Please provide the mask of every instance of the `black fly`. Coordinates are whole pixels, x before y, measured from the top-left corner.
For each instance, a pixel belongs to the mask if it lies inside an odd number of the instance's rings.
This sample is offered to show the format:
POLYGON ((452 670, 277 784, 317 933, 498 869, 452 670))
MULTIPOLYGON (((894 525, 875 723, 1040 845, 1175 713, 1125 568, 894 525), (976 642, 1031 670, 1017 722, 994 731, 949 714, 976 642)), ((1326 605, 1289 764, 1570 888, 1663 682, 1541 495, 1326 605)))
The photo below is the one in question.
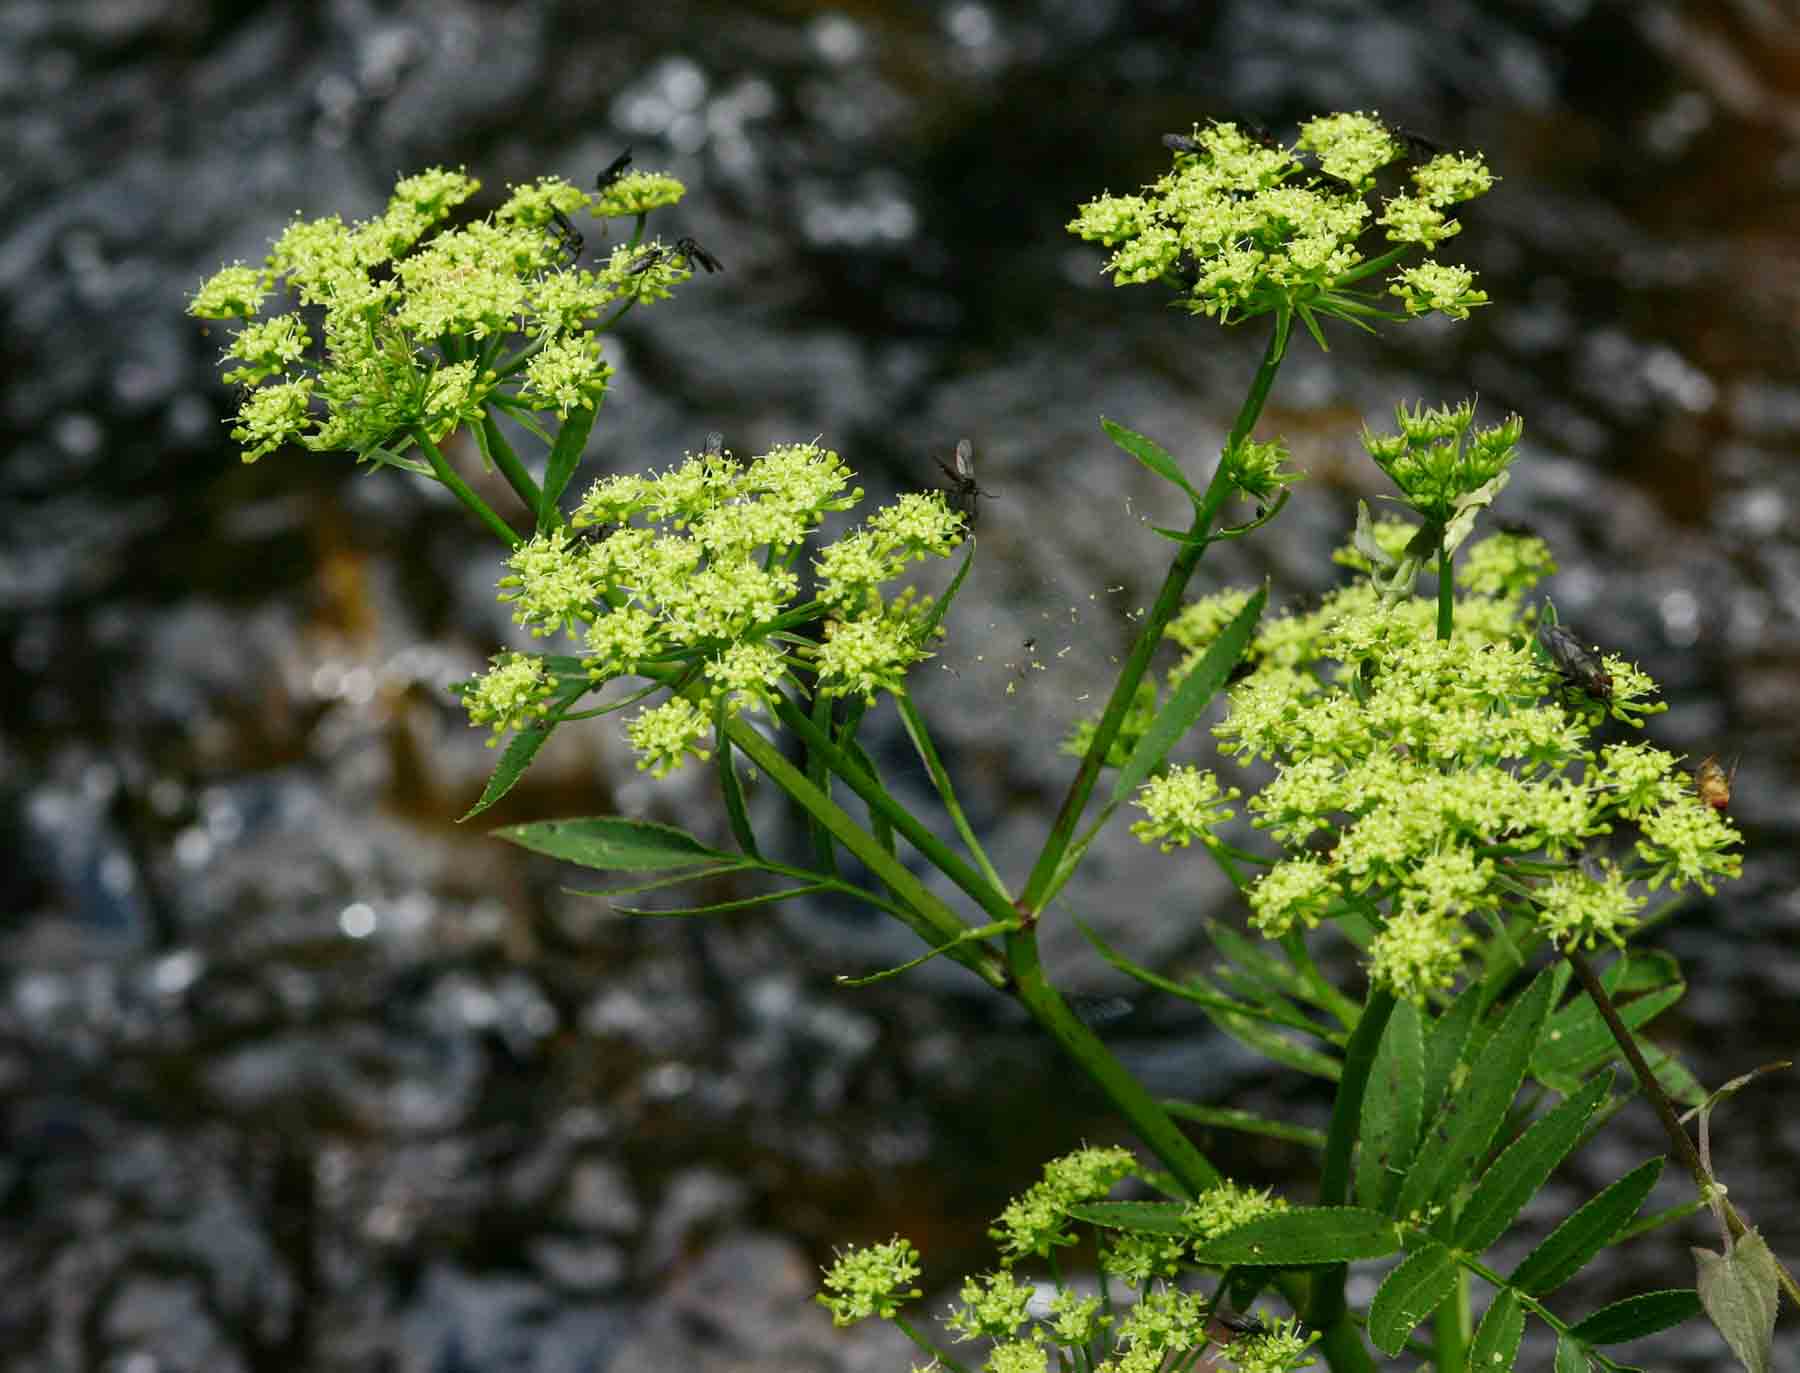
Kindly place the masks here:
POLYGON ((552 214, 555 231, 554 240, 570 265, 578 260, 584 246, 584 238, 561 209, 553 209, 552 214))
POLYGON ((1427 136, 1398 124, 1386 126, 1388 133, 1403 146, 1407 160, 1414 162, 1426 162, 1444 153, 1445 149, 1441 144, 1427 136))
POLYGON ((630 145, 604 169, 597 175, 596 190, 605 191, 622 177, 633 160, 630 145))
POLYGON ((708 252, 690 235, 678 240, 675 246, 675 252, 698 264, 709 274, 723 270, 723 265, 718 259, 708 252))
POLYGON ((1538 630, 1539 640, 1566 684, 1600 700, 1610 701, 1613 689, 1612 678, 1600 661, 1570 630, 1560 624, 1542 623, 1538 630))
POLYGON ((1162 135, 1162 142, 1164 146, 1177 153, 1197 154, 1203 151, 1203 145, 1191 136, 1171 133, 1162 135))
POLYGON ((951 483, 951 495, 957 507, 965 515, 968 525, 972 526, 976 523, 979 497, 992 495, 978 485, 974 474, 972 442, 963 437, 957 443, 954 455, 954 468, 939 459, 934 459, 951 483))
POLYGON ((704 455, 709 458, 720 458, 724 452, 724 436, 722 431, 713 430, 708 433, 704 451, 704 455))

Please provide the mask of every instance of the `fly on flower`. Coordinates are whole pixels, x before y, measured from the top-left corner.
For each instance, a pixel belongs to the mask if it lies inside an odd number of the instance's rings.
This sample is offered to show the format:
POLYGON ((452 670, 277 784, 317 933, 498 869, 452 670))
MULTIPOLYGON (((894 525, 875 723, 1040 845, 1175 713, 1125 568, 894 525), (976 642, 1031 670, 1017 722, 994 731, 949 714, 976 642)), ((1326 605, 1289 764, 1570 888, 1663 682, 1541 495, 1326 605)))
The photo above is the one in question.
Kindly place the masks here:
POLYGON ((973 526, 976 522, 979 497, 992 495, 977 484, 974 471, 972 442, 965 437, 957 442, 954 454, 954 468, 939 459, 934 459, 951 483, 951 494, 956 507, 964 514, 969 525, 973 526))
POLYGON ((675 252, 700 266, 709 274, 724 270, 722 263, 705 249, 692 236, 685 236, 678 240, 675 246, 675 252))
POLYGON ((1604 701, 1612 700, 1613 680, 1598 658, 1571 632, 1561 624, 1545 623, 1539 626, 1538 634, 1540 642, 1566 683, 1594 698, 1604 701))
POLYGON ((629 145, 611 163, 597 175, 596 190, 605 191, 622 177, 633 160, 631 149, 629 145))
POLYGON ((1414 162, 1426 162, 1446 152, 1444 146, 1432 138, 1399 124, 1387 125, 1387 132, 1403 147, 1407 160, 1414 162))
POLYGON ((1731 788, 1737 768, 1735 762, 1728 773, 1715 755, 1710 755, 1701 761, 1695 773, 1695 789, 1701 799, 1715 810, 1722 812, 1728 808, 1731 797, 1731 788))
POLYGON ((561 209, 552 209, 552 217, 555 228, 553 238, 557 246, 571 265, 578 260, 584 246, 584 238, 561 209))
POLYGON ((714 430, 708 433, 705 445, 704 456, 715 459, 724 455, 724 436, 722 431, 714 430))

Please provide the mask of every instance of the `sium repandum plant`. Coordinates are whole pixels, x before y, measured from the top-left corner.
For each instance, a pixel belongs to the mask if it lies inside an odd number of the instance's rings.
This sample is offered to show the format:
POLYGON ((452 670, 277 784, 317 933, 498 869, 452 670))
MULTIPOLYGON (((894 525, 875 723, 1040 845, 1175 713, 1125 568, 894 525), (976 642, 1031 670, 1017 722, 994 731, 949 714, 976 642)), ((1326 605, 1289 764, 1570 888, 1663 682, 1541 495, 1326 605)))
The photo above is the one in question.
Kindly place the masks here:
MULTIPOLYGON (((1269 340, 1215 466, 1201 483, 1159 442, 1107 420, 1114 444, 1189 497, 1188 527, 1154 530, 1174 551, 1103 711, 1071 729, 1079 764, 1034 864, 1014 886, 988 858, 906 683, 943 633, 974 554, 965 515, 931 492, 866 511, 847 462, 815 439, 740 460, 717 442, 667 465, 601 478, 563 505, 608 384, 603 334, 717 262, 690 240, 645 243, 645 216, 682 194, 671 178, 608 169, 594 195, 552 178, 518 190, 486 219, 448 223, 476 183, 444 171, 402 181, 386 214, 366 224, 296 223, 261 268, 228 267, 199 290, 194 314, 250 321, 279 286, 293 308, 241 327, 227 353, 246 392, 232 431, 249 461, 286 444, 340 451, 442 482, 506 548, 498 595, 547 651, 509 651, 459 690, 471 720, 507 746, 473 815, 501 801, 557 727, 631 708, 624 735, 653 775, 710 760, 735 848, 617 815, 511 826, 503 838, 587 867, 642 875, 612 896, 728 873, 761 873, 785 884, 705 910, 734 910, 827 891, 874 905, 918 933, 925 957, 948 956, 1021 1004, 1110 1098, 1160 1168, 1115 1149, 1058 1162, 997 1224, 1001 1268, 967 1285, 949 1332, 989 1342, 985 1368, 1135 1371, 1204 1367, 1372 1369, 1370 1349, 1412 1349, 1443 1370, 1511 1368, 1528 1315, 1554 1331, 1559 1369, 1614 1364, 1603 1348, 1744 1296, 1733 1347, 1754 1350, 1771 1270, 1688 1139, 1671 1103, 1705 1094, 1639 1030, 1684 990, 1672 958, 1624 949, 1665 916, 1645 909, 1650 893, 1736 875, 1730 819, 1693 793, 1676 759, 1629 734, 1654 709, 1653 684, 1621 655, 1582 645, 1527 598, 1554 567, 1536 540, 1473 538, 1519 454, 1520 420, 1478 427, 1472 405, 1399 408, 1397 432, 1362 437, 1410 520, 1361 519, 1342 560, 1356 577, 1314 610, 1260 622, 1266 590, 1186 595, 1207 548, 1275 521, 1298 479, 1280 438, 1251 436, 1292 340, 1440 315, 1457 321, 1488 301, 1468 269, 1428 257, 1459 230, 1455 210, 1494 185, 1479 155, 1410 156, 1417 142, 1360 113, 1308 121, 1293 146, 1227 123, 1170 136, 1171 168, 1148 188, 1083 205, 1070 230, 1104 247, 1117 284, 1161 284, 1194 317, 1233 326, 1264 319, 1269 340), (1137 835, 1180 861, 1216 861, 1243 894, 1248 930, 1211 926, 1225 969, 1173 980, 1101 946, 1116 967, 1201 1007, 1223 1031, 1336 1091, 1328 1131, 1152 1096, 1066 1003, 1038 960, 1037 930, 1102 828, 1129 802, 1137 835), (1507 1275, 1484 1259, 1563 1158, 1622 1103, 1610 1065, 1621 1053, 1729 1231, 1706 1288, 1647 1294, 1580 1318, 1546 1301, 1556 1287, 1625 1232, 1661 1162, 1652 1159, 1581 1207, 1507 1275), (1191 1142, 1181 1120, 1293 1139, 1320 1152, 1317 1193, 1301 1206, 1232 1185, 1191 1142), (859 732, 891 701, 949 822, 916 813, 885 786, 859 732), (766 858, 742 794, 741 757, 795 802, 814 840, 808 864, 766 858), (1167 757, 1236 673, 1218 740, 1228 758, 1273 762, 1275 778, 1255 792, 1167 757), (506 519, 456 474, 443 446, 460 429, 512 486, 522 509, 506 519), (592 268, 580 265, 579 214, 636 217, 631 238, 592 268), (896 585, 912 561, 960 552, 960 569, 939 602, 896 585), (1364 1313, 1346 1302, 1347 1265, 1404 1253, 1364 1313), (1328 927, 1359 952, 1352 987, 1328 981, 1309 947, 1328 927), (1040 1311, 1020 1267, 1047 1265, 1058 1296, 1040 1311), (1096 1232, 1094 1281, 1077 1281, 1070 1244, 1096 1232), (1132 1176, 1169 1200, 1107 1199, 1132 1176), (1497 1290, 1473 1329, 1470 1276, 1497 1290), (820 521, 841 512, 861 522, 825 541, 820 521), (947 878, 954 902, 916 875, 919 860, 947 878), (522 431, 545 450, 527 462, 507 438, 522 431), (1263 837, 1229 831, 1239 801, 1263 837), (1166 639, 1182 651, 1167 672, 1151 672, 1166 639)), ((894 1318, 937 1353, 902 1309, 919 1296, 920 1256, 901 1238, 836 1265, 824 1299, 837 1319, 894 1318)))

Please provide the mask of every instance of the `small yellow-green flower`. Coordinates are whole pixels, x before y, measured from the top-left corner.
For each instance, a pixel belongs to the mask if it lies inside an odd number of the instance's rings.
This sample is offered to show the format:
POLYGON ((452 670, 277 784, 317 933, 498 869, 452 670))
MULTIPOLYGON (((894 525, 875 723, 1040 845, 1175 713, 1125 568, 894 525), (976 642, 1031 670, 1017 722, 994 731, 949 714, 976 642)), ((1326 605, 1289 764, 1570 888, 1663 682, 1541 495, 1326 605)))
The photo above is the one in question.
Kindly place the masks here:
POLYGON ((1217 843, 1212 828, 1229 820, 1234 813, 1225 802, 1241 794, 1235 789, 1222 790, 1215 774, 1187 765, 1179 765, 1141 785, 1131 804, 1145 811, 1148 819, 1134 823, 1130 830, 1144 842, 1157 842, 1164 853, 1185 847, 1197 838, 1204 844, 1217 843))
POLYGON ((919 1253, 910 1241, 897 1236, 887 1243, 846 1250, 825 1274, 822 1285, 826 1290, 814 1298, 831 1312, 835 1326, 846 1326, 871 1316, 892 1319, 907 1302, 918 1299, 923 1293, 911 1285, 922 1271, 919 1253))

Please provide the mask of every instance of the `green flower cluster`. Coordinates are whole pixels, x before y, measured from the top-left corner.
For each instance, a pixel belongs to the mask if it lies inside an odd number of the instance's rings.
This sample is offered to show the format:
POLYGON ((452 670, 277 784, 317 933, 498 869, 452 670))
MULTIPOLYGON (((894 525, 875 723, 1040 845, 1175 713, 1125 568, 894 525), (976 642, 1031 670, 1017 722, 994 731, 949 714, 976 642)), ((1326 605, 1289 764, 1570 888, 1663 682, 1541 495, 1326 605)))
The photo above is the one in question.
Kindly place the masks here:
MULTIPOLYGON (((1214 1299, 1173 1282, 1194 1268, 1190 1247, 1287 1205, 1265 1193, 1223 1181, 1181 1213, 1189 1233, 1172 1235, 1142 1231, 1099 1231, 1099 1257, 1106 1280, 1130 1289, 1136 1300, 1116 1304, 1106 1292, 1078 1292, 1056 1274, 1053 1295, 1013 1269, 1027 1257, 1051 1258, 1078 1239, 1068 1208, 1104 1199, 1119 1180, 1138 1171, 1132 1155, 1122 1148, 1087 1148, 1046 1164, 1043 1179, 1010 1205, 990 1232, 1002 1249, 1001 1267, 966 1279, 943 1325, 956 1341, 990 1340, 984 1373, 1043 1373, 1047 1367, 1085 1367, 1097 1373, 1158 1373, 1167 1368, 1190 1367, 1210 1347, 1226 1345, 1234 1366, 1260 1373, 1289 1373, 1315 1363, 1308 1349, 1317 1337, 1303 1333, 1293 1317, 1263 1320, 1256 1332, 1230 1332, 1213 1321, 1214 1299)), ((872 1315, 900 1321, 899 1307, 920 1294, 911 1285, 919 1272, 919 1255, 909 1242, 900 1239, 844 1253, 825 1275, 818 1299, 841 1326, 872 1315)))
POLYGON ((661 776, 691 756, 708 757, 704 742, 720 716, 769 707, 805 671, 823 696, 862 696, 901 689, 905 672, 923 658, 935 625, 930 602, 907 591, 887 600, 881 590, 915 559, 946 556, 963 540, 963 522, 939 493, 907 493, 817 553, 812 600, 800 601, 802 549, 826 513, 850 510, 864 495, 838 454, 811 444, 783 445, 744 463, 725 451, 693 455, 664 474, 611 476, 593 483, 566 526, 539 534, 514 549, 499 587, 516 620, 537 636, 564 635, 580 643, 578 660, 509 653, 461 691, 472 723, 491 725, 497 737, 550 714, 558 702, 622 676, 639 676, 671 688, 669 699, 638 714, 627 729, 642 766, 661 776), (819 639, 799 632, 814 623, 823 626, 819 639))
MULTIPOLYGON (((1292 149, 1230 123, 1213 123, 1178 140, 1172 170, 1137 195, 1107 195, 1083 206, 1068 231, 1115 249, 1106 266, 1118 285, 1161 281, 1176 288, 1186 309, 1230 323, 1271 312, 1296 313, 1318 337, 1314 314, 1354 321, 1383 314, 1354 284, 1386 269, 1415 247, 1429 251, 1461 229, 1448 208, 1486 193, 1495 181, 1479 155, 1444 154, 1410 170, 1410 188, 1383 199, 1377 215, 1368 202, 1378 170, 1405 157, 1405 143, 1371 114, 1340 114, 1308 121, 1292 149), (1392 249, 1372 257, 1357 245, 1372 223, 1384 227, 1392 249)), ((1486 300, 1467 268, 1426 261, 1396 273, 1388 287, 1411 315, 1437 311, 1459 319, 1486 300)))
MULTIPOLYGON (((1603 657, 1613 683, 1610 699, 1600 702, 1567 685, 1534 641, 1521 597, 1552 564, 1538 540, 1501 535, 1471 546, 1463 580, 1482 589, 1458 602, 1455 637, 1438 640, 1434 600, 1415 596, 1391 605, 1368 580, 1332 593, 1315 612, 1265 621, 1247 656, 1255 669, 1231 692, 1229 714, 1213 732, 1238 760, 1270 759, 1278 775, 1247 803, 1257 825, 1290 850, 1248 890, 1253 926, 1271 939, 1334 918, 1363 933, 1373 978, 1403 997, 1417 999, 1454 983, 1475 940, 1470 926, 1519 910, 1531 911, 1542 934, 1561 946, 1625 942, 1650 891, 1738 875, 1737 834, 1727 818, 1698 799, 1676 756, 1643 743, 1597 743, 1589 736, 1608 717, 1633 726, 1663 706, 1649 702, 1655 683, 1621 657, 1603 657), (1633 863, 1582 861, 1587 849, 1623 828, 1633 833, 1633 863)), ((1188 669, 1246 598, 1228 591, 1189 606, 1168 631, 1188 652, 1176 674, 1188 669)), ((1386 521, 1372 530, 1376 544, 1390 549, 1411 540, 1412 526, 1386 521)), ((1194 836, 1205 839, 1212 812, 1196 810, 1194 836)), ((1350 551, 1339 560, 1368 566, 1363 553, 1350 551)), ((1170 836, 1138 827, 1146 841, 1170 836)))
POLYGON ((598 407, 612 370, 601 358, 602 315, 663 298, 693 271, 681 248, 625 242, 591 270, 573 261, 570 215, 641 215, 681 199, 681 183, 655 173, 629 173, 595 196, 553 177, 515 188, 503 206, 484 219, 454 228, 440 227, 481 185, 461 172, 436 169, 400 180, 383 214, 348 226, 337 217, 296 221, 279 237, 263 267, 227 266, 200 286, 188 308, 194 317, 246 320, 226 350, 226 380, 247 388, 231 432, 248 463, 288 443, 316 451, 348 451, 365 460, 409 465, 399 455, 423 437, 435 443, 460 424, 480 422, 486 405, 508 412, 529 424, 533 413, 598 407), (255 320, 276 289, 284 289, 294 308, 255 320))

